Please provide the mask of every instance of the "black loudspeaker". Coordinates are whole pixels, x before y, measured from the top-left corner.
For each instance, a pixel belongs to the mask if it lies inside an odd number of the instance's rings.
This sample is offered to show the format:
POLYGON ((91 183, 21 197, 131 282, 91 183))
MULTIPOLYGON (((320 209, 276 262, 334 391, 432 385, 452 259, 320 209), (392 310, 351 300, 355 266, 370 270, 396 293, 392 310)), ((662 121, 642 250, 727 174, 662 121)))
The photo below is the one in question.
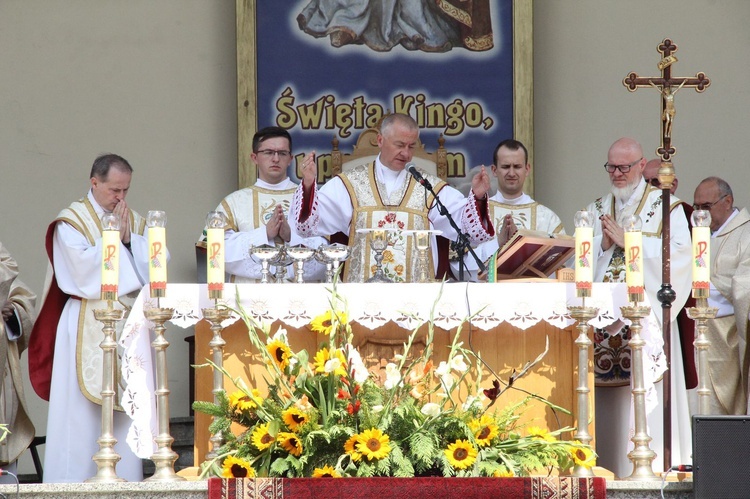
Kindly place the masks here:
POLYGON ((697 415, 692 417, 693 443, 693 467, 694 497, 702 499, 745 499, 750 497, 750 473, 747 466, 750 461, 750 416, 741 416, 697 415))

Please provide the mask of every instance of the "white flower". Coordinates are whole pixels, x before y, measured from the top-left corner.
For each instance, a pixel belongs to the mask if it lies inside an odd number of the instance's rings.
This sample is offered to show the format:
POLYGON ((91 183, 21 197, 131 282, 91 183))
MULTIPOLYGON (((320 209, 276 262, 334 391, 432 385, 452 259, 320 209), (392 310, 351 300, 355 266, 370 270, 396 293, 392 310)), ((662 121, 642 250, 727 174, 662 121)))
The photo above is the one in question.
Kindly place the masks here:
POLYGON ((481 406, 480 398, 476 396, 472 395, 469 395, 466 400, 462 406, 463 411, 469 411, 472 407, 477 406, 481 406))
POLYGON ((424 414, 431 417, 437 417, 440 413, 440 405, 433 403, 427 403, 422 407, 421 412, 424 414))
POLYGON ((279 327, 276 333, 271 336, 267 339, 267 344, 271 343, 278 340, 288 345, 288 341, 287 332, 285 328, 279 327))
POLYGON ((401 379, 401 375, 399 371, 397 366, 393 363, 388 363, 385 370, 386 372, 386 379, 384 383, 384 387, 389 390, 397 386, 401 379))
POLYGON ((464 361, 463 354, 459 354, 455 356, 450 360, 451 368, 459 372, 466 372, 468 369, 468 365, 464 361))
POLYGON ((444 390, 449 393, 452 389, 455 381, 453 376, 449 373, 440 376, 440 380, 444 390))
POLYGON ((335 371, 341 366, 341 362, 339 358, 338 357, 334 357, 325 362, 324 369, 326 373, 331 373, 335 371))
POLYGON ((361 358, 360 353, 349 344, 347 347, 347 353, 348 361, 351 367, 355 381, 360 384, 365 382, 369 377, 369 373, 361 358))
POLYGON ((384 407, 382 406, 384 405, 373 405, 371 409, 373 413, 378 413, 382 411, 384 407))
POLYGON ((441 361, 437 368, 436 367, 435 373, 439 376, 443 376, 450 373, 450 367, 445 361, 441 361))

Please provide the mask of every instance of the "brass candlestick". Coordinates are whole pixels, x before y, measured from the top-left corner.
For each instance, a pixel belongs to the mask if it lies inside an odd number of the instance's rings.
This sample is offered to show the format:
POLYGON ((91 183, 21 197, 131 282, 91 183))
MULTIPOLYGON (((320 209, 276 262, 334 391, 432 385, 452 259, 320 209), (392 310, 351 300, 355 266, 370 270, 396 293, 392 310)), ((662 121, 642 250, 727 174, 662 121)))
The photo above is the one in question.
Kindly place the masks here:
POLYGON ((172 450, 171 446, 174 440, 170 433, 169 414, 169 397, 166 350, 169 344, 164 335, 165 329, 165 322, 173 318, 174 308, 162 308, 158 307, 144 310, 145 317, 155 325, 154 329, 156 337, 152 343, 156 357, 156 399, 158 419, 158 434, 155 439, 158 448, 151 458, 155 465, 155 473, 145 481, 182 481, 186 479, 178 476, 174 469, 174 463, 179 457, 177 453, 172 450))
POLYGON ((632 356, 631 389, 633 396, 635 426, 632 440, 635 448, 627 455, 634 466, 633 473, 624 480, 661 480, 654 473, 652 467, 653 461, 656 457, 656 453, 650 448, 649 444, 652 439, 648 434, 645 398, 646 392, 644 380, 643 349, 645 342, 640 333, 642 328, 641 323, 642 319, 649 316, 651 309, 647 306, 638 306, 636 301, 632 306, 621 307, 622 315, 631 320, 630 330, 632 334, 629 344, 632 356))
POLYGON ((714 307, 709 307, 707 298, 701 297, 696 299, 696 307, 690 307, 688 310, 688 316, 696 322, 696 328, 697 334, 694 342, 694 346, 697 352, 699 386, 697 391, 698 397, 698 413, 702 415, 706 415, 710 413, 709 403, 710 401, 710 390, 708 386, 708 350, 710 346, 710 342, 706 336, 706 332, 708 328, 707 322, 715 317, 718 309, 714 307))
MULTIPOLYGON (((223 350, 226 343, 221 336, 222 328, 221 323, 230 317, 231 313, 229 309, 216 307, 202 309, 203 316, 210 324, 210 328, 213 335, 209 345, 212 350, 213 362, 215 366, 213 372, 213 387, 214 403, 219 404, 218 393, 223 390, 223 375, 220 370, 223 365, 223 350)), ((223 436, 221 432, 217 432, 211 436, 210 441, 212 445, 210 450, 206 455, 207 460, 214 459, 219 456, 218 451, 223 444, 223 436)), ((215 415, 212 420, 215 422, 217 418, 215 415)))
MULTIPOLYGON (((577 327, 579 334, 575 342, 578 348, 578 385, 576 389, 577 397, 577 411, 576 426, 577 430, 573 438, 588 446, 593 439, 588 430, 589 422, 589 395, 590 391, 589 382, 589 364, 588 353, 593 343, 588 335, 590 327, 588 322, 598 314, 598 308, 585 306, 585 298, 583 298, 583 306, 569 307, 570 315, 578 322, 577 327)), ((575 464, 572 475, 578 477, 589 477, 594 476, 592 468, 575 464)))
POLYGON ((113 433, 113 422, 116 352, 117 343, 114 339, 115 329, 115 323, 123 319, 125 310, 114 308, 112 301, 108 300, 108 309, 97 309, 93 310, 96 320, 103 323, 104 340, 99 344, 103 352, 103 378, 101 392, 101 432, 100 437, 97 441, 99 445, 99 449, 91 459, 97 464, 98 471, 96 475, 86 480, 86 482, 109 483, 122 482, 126 480, 116 475, 116 464, 121 458, 114 449, 117 440, 113 433))

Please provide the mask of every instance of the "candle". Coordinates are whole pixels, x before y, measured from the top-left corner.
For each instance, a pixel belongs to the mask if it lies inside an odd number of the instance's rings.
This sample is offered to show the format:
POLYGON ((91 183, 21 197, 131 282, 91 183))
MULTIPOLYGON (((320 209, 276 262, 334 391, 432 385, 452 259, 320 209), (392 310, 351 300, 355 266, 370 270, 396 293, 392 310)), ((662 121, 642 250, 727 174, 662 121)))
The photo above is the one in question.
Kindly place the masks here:
POLYGON ((636 303, 644 300, 644 281, 643 264, 642 223, 638 215, 627 216, 623 221, 625 253, 626 275, 626 283, 629 300, 636 303))
POLYGON ((149 273, 150 295, 153 298, 164 297, 166 292, 167 278, 166 235, 166 215, 164 211, 156 210, 148 211, 147 219, 149 252, 149 273))
POLYGON ((212 211, 207 215, 207 281, 209 294, 209 298, 216 300, 221 299, 224 285, 225 275, 224 232, 225 218, 222 212, 212 211))
POLYGON ((101 274, 101 300, 113 301, 118 299, 119 260, 120 236, 120 219, 113 213, 104 213, 101 218, 102 228, 102 251, 101 274))
POLYGON ((703 299, 708 298, 710 290, 710 241, 711 235, 710 230, 711 216, 709 210, 695 210, 691 216, 693 226, 692 231, 692 253, 693 257, 692 276, 693 281, 692 288, 692 296, 697 299, 703 299))
POLYGON ((574 221, 575 223, 575 263, 574 274, 577 296, 581 298, 590 297, 593 280, 593 260, 592 256, 593 238, 593 230, 594 214, 585 210, 581 210, 576 213, 574 221))

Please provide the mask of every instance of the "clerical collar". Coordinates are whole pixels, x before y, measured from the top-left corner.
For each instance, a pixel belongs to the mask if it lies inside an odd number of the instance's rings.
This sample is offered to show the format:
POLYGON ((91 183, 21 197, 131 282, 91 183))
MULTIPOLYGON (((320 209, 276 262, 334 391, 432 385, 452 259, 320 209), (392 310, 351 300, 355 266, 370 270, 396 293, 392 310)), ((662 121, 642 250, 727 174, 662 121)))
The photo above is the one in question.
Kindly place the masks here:
POLYGON ((256 180, 255 186, 261 188, 271 190, 281 190, 290 188, 290 184, 296 187, 296 184, 292 184, 294 183, 287 177, 276 184, 272 184, 260 179, 256 180))
POLYGON ((510 199, 505 197, 499 189, 493 197, 492 199, 502 204, 514 205, 529 204, 534 202, 532 198, 528 195, 526 193, 522 193, 520 197, 510 199))
POLYGON ((97 215, 100 215, 106 212, 97 202, 94 197, 91 188, 86 196, 94 209, 97 215))

